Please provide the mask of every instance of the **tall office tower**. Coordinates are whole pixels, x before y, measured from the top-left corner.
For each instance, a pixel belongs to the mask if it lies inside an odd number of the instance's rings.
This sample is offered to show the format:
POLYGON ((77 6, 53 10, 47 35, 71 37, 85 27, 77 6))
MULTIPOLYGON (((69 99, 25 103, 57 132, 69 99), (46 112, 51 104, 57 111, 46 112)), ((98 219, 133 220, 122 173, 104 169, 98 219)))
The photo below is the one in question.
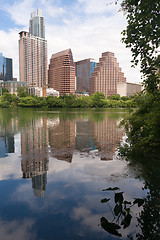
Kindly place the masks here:
POLYGON ((59 92, 61 94, 60 95, 72 93, 74 94, 75 92, 75 66, 73 60, 72 52, 71 49, 67 49, 67 50, 62 51, 52 55, 51 59, 50 60, 48 75, 48 81, 49 87, 53 88, 59 92))
POLYGON ((2 55, 2 53, 0 53, 0 80, 5 81, 12 81, 13 79, 12 63, 12 59, 11 58, 7 58, 2 55))
POLYGON ((86 59, 76 62, 76 75, 77 83, 76 90, 79 91, 85 92, 89 92, 89 79, 92 75, 93 71, 94 73, 94 69, 96 66, 96 62, 93 61, 93 59, 89 58, 87 59, 86 59))
POLYGON ((35 11, 31 13, 31 18, 29 24, 29 33, 37 37, 44 38, 45 38, 45 30, 44 19, 42 15, 42 10, 38 9, 36 10, 35 11))
POLYGON ((19 33, 20 40, 19 38, 19 63, 20 81, 25 81, 29 87, 41 87, 44 85, 48 84, 48 72, 47 68, 48 64, 47 59, 47 42, 44 38, 40 38, 33 35, 27 32, 23 31, 19 33))
POLYGON ((126 79, 120 68, 116 58, 114 57, 114 53, 108 52, 104 52, 106 53, 102 53, 102 57, 99 60, 99 62, 93 73, 91 78, 90 79, 90 96, 98 91, 104 93, 105 97, 107 98, 107 97, 112 95, 117 94, 117 83, 122 82, 126 82, 126 79))

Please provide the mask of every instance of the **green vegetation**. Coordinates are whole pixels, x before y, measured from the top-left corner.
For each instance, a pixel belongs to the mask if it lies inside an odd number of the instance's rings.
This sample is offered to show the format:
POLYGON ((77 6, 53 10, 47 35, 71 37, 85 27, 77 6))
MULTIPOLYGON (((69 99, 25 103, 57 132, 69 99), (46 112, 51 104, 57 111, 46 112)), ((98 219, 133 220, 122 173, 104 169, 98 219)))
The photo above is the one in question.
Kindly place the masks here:
POLYGON ((151 152, 151 154, 160 152, 160 148, 159 150, 160 144, 160 93, 155 95, 148 93, 146 94, 141 94, 136 96, 134 100, 135 105, 139 108, 130 110, 129 114, 125 116, 125 117, 122 122, 122 125, 124 125, 128 138, 126 143, 125 146, 120 148, 122 153, 138 155, 140 154, 148 156, 151 152))
POLYGON ((160 57, 159 53, 160 39, 160 22, 159 18, 160 4, 160 0, 148 0, 144 1, 140 0, 132 1, 134 0, 123 0, 121 6, 126 16, 127 22, 127 28, 122 32, 123 36, 122 40, 131 50, 133 58, 132 62, 134 67, 140 62, 141 71, 145 88, 145 94, 140 95, 139 97, 135 98, 135 103, 138 108, 130 112, 127 117, 123 120, 123 124, 127 132, 128 139, 127 140, 128 144, 121 148, 121 153, 126 153, 130 155, 136 155, 140 154, 143 156, 148 156, 148 154, 159 154, 160 148, 160 93, 159 89, 160 79, 160 57))
POLYGON ((2 108, 17 107, 30 107, 30 108, 34 107, 39 108, 39 107, 44 108, 120 108, 135 107, 135 103, 134 102, 131 98, 123 97, 122 98, 118 95, 116 95, 112 96, 107 99, 105 97, 103 93, 98 93, 98 92, 94 94, 90 97, 89 96, 77 97, 73 94, 60 96, 60 97, 49 96, 45 98, 32 95, 29 95, 27 89, 19 88, 17 96, 13 94, 13 95, 4 90, 2 95, 0 98, 0 107, 2 108))

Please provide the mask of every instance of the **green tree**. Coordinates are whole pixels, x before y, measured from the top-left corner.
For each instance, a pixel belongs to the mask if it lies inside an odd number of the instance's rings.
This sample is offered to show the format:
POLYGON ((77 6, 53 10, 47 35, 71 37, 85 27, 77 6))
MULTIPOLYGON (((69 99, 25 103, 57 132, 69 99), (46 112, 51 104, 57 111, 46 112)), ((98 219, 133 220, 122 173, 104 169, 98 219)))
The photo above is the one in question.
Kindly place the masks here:
POLYGON ((29 96, 28 89, 27 87, 18 87, 17 92, 17 96, 20 97, 25 97, 29 96))
POLYGON ((2 88, 2 95, 7 92, 8 94, 9 92, 6 88, 2 88))
POLYGON ((160 11, 160 0, 123 0, 121 5, 122 9, 126 15, 127 23, 127 28, 122 32, 123 36, 122 41, 127 45, 125 46, 131 48, 133 58, 132 62, 135 67, 140 61, 141 71, 144 77, 144 81, 146 89, 152 93, 158 90, 158 85, 160 82, 160 57, 158 49, 160 45, 160 19, 159 15, 160 11))
POLYGON ((97 107, 95 108, 99 107, 97 108, 104 107, 105 103, 104 101, 105 99, 105 95, 101 92, 97 92, 91 96, 92 101, 93 105, 93 107, 97 107))
POLYGON ((116 95, 112 95, 107 98, 109 99, 116 100, 120 100, 121 98, 119 94, 114 94, 116 95))
POLYGON ((159 90, 160 76, 160 57, 159 53, 160 39, 160 20, 159 16, 160 10, 160 0, 123 0, 121 5, 123 10, 126 15, 127 23, 127 28, 122 32, 123 36, 122 40, 131 50, 133 58, 132 62, 135 67, 140 62, 141 71, 143 76, 143 80, 146 94, 135 96, 132 100, 134 104, 137 108, 133 111, 124 119, 123 123, 127 132, 129 145, 126 145, 126 151, 129 151, 134 154, 141 153, 142 155, 146 155, 150 152, 158 153, 160 146, 160 133, 159 135, 160 127, 159 121, 160 115, 160 94, 159 90))

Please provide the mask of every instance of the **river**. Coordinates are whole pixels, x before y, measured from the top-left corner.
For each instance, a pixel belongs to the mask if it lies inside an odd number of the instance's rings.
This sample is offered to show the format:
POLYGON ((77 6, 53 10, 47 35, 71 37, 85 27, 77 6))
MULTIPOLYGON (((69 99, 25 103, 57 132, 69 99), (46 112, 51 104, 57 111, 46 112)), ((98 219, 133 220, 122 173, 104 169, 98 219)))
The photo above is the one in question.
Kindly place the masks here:
POLYGON ((66 110, 53 109, 49 111, 38 109, 0 109, 0 239, 5 240, 54 240, 94 240, 131 239, 158 240, 160 236, 159 229, 160 219, 159 215, 160 209, 160 184, 159 180, 160 166, 156 161, 147 160, 145 165, 141 162, 123 158, 119 156, 117 147, 119 142, 124 142, 125 136, 124 129, 120 128, 119 124, 125 113, 121 110, 75 110, 66 110))

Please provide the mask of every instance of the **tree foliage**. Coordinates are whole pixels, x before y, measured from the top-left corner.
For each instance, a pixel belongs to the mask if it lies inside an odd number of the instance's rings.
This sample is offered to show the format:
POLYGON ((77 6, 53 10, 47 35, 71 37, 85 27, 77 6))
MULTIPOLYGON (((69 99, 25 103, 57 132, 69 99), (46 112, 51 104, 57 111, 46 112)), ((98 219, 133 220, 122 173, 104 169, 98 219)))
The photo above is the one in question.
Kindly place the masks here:
POLYGON ((139 107, 135 109, 128 115, 126 115, 122 122, 122 123, 125 127, 126 132, 128 137, 127 142, 123 148, 121 145, 121 152, 122 152, 126 151, 126 155, 134 154, 132 155, 142 154, 143 156, 147 156, 151 153, 159 154, 160 148, 160 97, 160 93, 155 95, 147 93, 148 94, 142 94, 138 96, 135 97, 134 102, 135 106, 139 107))
POLYGON ((121 6, 123 10, 126 15, 127 23, 127 28, 122 32, 123 36, 122 41, 127 45, 125 46, 131 48, 133 59, 133 66, 137 65, 140 61, 141 71, 144 77, 144 81, 146 88, 149 92, 153 92, 157 91, 160 80, 160 57, 159 53, 160 39, 160 0, 123 0, 121 6))
POLYGON ((107 99, 105 97, 103 93, 98 92, 92 95, 91 97, 87 96, 81 96, 77 97, 76 95, 71 94, 58 97, 54 96, 42 97, 31 95, 28 94, 27 89, 21 88, 20 88, 18 94, 20 96, 13 95, 7 92, 4 92, 2 96, 0 96, 0 107, 5 108, 14 107, 16 106, 34 108, 34 107, 61 108, 114 108, 130 108, 135 107, 135 105, 134 100, 126 98, 121 98, 118 94, 118 98, 117 95, 116 95, 107 99))
POLYGON ((18 87, 17 92, 18 97, 25 97, 29 96, 28 89, 27 87, 18 87))

